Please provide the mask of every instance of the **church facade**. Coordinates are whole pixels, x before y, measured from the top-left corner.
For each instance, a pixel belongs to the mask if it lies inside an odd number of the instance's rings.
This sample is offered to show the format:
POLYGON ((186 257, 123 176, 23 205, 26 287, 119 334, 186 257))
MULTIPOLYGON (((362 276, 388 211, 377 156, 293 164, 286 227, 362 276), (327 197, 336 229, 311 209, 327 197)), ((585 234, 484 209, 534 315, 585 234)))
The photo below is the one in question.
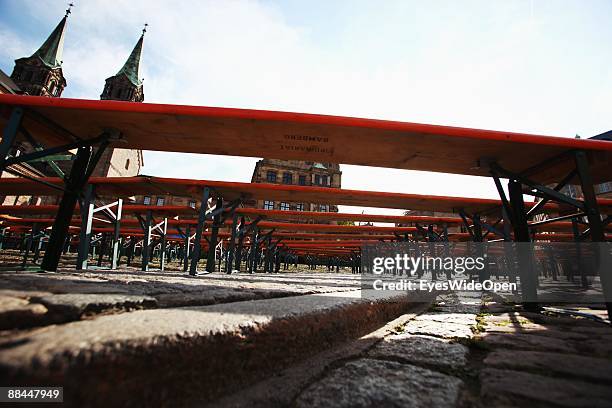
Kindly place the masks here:
MULTIPOLYGON (((14 68, 10 77, 0 71, 0 92, 56 98, 61 97, 68 83, 62 70, 64 45, 70 8, 41 46, 32 55, 16 59, 14 68)), ((140 69, 145 31, 144 29, 133 50, 120 70, 114 75, 105 80, 100 99, 136 102, 142 102, 144 98, 143 82, 140 76, 140 69)), ((144 164, 142 150, 114 148, 110 145, 104 152, 92 175, 93 176, 124 177, 138 175, 144 164)), ((13 171, 30 176, 62 176, 69 173, 71 165, 70 155, 65 161, 28 163, 13 171)), ((0 197, 0 202, 6 205, 23 204, 41 204, 41 199, 37 197, 0 197)), ((24 141, 10 153, 14 155, 32 151, 33 147, 24 141)), ((0 177, 14 177, 15 175, 4 171, 0 177)), ((44 203, 52 204, 47 198, 44 203)))

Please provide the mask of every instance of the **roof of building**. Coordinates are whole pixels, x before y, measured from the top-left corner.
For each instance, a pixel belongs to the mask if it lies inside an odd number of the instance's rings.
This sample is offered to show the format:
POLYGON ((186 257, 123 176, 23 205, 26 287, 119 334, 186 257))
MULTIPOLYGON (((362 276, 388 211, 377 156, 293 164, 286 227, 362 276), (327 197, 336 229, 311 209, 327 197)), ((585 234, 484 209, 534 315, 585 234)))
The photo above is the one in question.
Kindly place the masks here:
POLYGON ((4 88, 6 91, 6 93, 13 93, 13 94, 22 92, 20 88, 18 86, 6 73, 1 70, 0 71, 0 87, 4 88))
POLYGON ((65 31, 68 14, 67 13, 42 45, 31 57, 37 57, 47 66, 51 68, 61 67, 64 44, 65 31))
POLYGON ((142 82, 140 78, 140 64, 142 53, 143 44, 144 36, 144 31, 136 44, 130 55, 123 66, 115 76, 125 75, 132 84, 136 86, 141 86, 142 82))

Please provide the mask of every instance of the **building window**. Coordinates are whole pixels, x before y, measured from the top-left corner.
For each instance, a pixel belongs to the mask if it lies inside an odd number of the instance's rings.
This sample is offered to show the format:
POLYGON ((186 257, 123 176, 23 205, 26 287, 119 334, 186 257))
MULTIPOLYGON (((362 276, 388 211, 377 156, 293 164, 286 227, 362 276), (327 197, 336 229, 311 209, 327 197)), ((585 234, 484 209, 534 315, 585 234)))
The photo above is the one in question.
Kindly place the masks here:
POLYGON ((196 207, 196 200, 190 200, 188 205, 190 205, 188 206, 195 209, 196 207))
POLYGON ((288 211, 290 208, 290 207, 289 203, 281 202, 280 205, 280 210, 288 211))
POLYGON ((329 210, 329 209, 328 205, 320 205, 320 211, 323 212, 328 212, 329 210))
POLYGON ((143 200, 143 204, 146 205, 150 205, 151 203, 151 197, 149 196, 144 196, 143 200))
POLYGON ((127 159, 126 162, 125 166, 125 170, 128 170, 130 165, 130 159, 127 159))
POLYGON ((304 204, 302 203, 298 203, 296 206, 296 210, 299 211, 304 211, 304 204))
POLYGON ((293 180, 292 177, 292 173, 286 172, 284 173, 283 174, 283 183, 286 184, 292 184, 293 180))
POLYGON ((267 210, 273 210, 274 208, 274 202, 272 201, 265 200, 264 203, 264 209, 267 210))
POLYGON ((304 175, 299 175, 299 180, 298 184, 303 186, 306 185, 306 176, 304 175))
POLYGON ((266 178, 267 182, 274 183, 276 183, 277 177, 277 173, 274 171, 268 171, 267 174, 266 178))
POLYGON ((605 194, 611 192, 612 192, 612 182, 605 182, 607 183, 600 184, 595 186, 595 190, 597 194, 605 194))
POLYGON ((320 185, 321 183, 321 176, 317 174, 316 176, 315 174, 315 185, 320 185))
POLYGON ((321 181, 322 185, 327 186, 328 184, 328 177, 326 175, 322 175, 324 176, 321 176, 321 181))
POLYGON ((165 202, 165 198, 163 197, 158 197, 156 203, 157 206, 163 206, 165 202))

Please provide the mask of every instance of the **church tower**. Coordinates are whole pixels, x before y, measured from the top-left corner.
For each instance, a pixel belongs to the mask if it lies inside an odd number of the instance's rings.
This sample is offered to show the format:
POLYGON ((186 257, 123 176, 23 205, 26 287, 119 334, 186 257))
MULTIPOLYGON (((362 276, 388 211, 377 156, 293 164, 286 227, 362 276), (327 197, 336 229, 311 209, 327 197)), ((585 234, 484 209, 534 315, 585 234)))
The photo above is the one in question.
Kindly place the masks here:
POLYGON ((116 100, 136 102, 140 102, 144 101, 143 83, 140 77, 140 66, 144 37, 145 36, 147 23, 144 28, 142 34, 124 65, 117 74, 106 79, 105 87, 100 97, 103 100, 116 100))
POLYGON ((33 55, 15 60, 15 66, 11 78, 22 91, 30 95, 54 97, 60 97, 66 85, 66 81, 63 75, 62 68, 62 57, 64 45, 64 41, 67 18, 71 11, 72 4, 71 3, 64 17, 43 44, 33 55))
MULTIPOLYGON (((140 66, 142 54, 144 36, 146 32, 147 23, 145 26, 140 37, 131 53, 121 69, 117 73, 117 74, 106 79, 105 85, 102 93, 99 98, 102 100, 113 100, 133 102, 143 102, 144 98, 142 78, 140 80, 140 66)), ((108 146, 91 176, 107 176, 124 177, 135 176, 139 174, 141 168, 144 164, 142 150, 116 148, 108 146)))

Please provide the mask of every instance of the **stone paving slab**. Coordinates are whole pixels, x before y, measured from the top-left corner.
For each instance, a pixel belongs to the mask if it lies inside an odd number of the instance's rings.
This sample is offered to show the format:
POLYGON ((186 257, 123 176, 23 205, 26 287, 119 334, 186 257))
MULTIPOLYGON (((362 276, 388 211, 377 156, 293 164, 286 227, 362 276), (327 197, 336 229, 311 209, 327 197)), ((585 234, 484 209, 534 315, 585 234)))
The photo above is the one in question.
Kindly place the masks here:
POLYGON ((447 340, 429 336, 402 334, 387 337, 367 354, 372 357, 386 359, 396 359, 404 362, 432 366, 437 366, 449 369, 456 369, 466 366, 467 360, 468 348, 461 344, 451 342, 447 340))
POLYGON ((502 350, 490 353, 484 361, 485 365, 498 368, 506 368, 518 370, 529 370, 550 373, 572 377, 580 377, 587 380, 602 382, 606 382, 612 385, 612 361, 606 359, 576 355, 567 353, 561 353, 538 351, 532 351, 502 350))
MULTIPOLYGON (((468 339, 473 337, 473 333, 469 325, 465 324, 450 323, 448 322, 444 323, 439 320, 434 320, 427 318, 421 318, 423 319, 413 321, 406 325, 405 330, 406 333, 432 336, 449 339, 460 338, 464 338, 468 339)), ((428 318, 431 315, 427 315, 428 318)))
POLYGON ((352 361, 333 371, 323 379, 313 384, 302 393, 296 401, 295 406, 307 408, 318 407, 413 407, 417 408, 444 407, 454 407, 459 395, 463 382, 458 378, 415 366, 391 361, 383 361, 364 358, 352 361))
POLYGON ((449 324, 470 325, 474 323, 476 318, 476 314, 466 313, 429 313, 418 316, 414 322, 427 321, 437 322, 445 324, 449 324))
POLYGON ((49 311, 77 319, 83 316, 93 315, 101 313, 119 310, 126 311, 141 309, 156 308, 158 303, 155 297, 139 295, 113 294, 52 294, 40 297, 36 296, 30 298, 32 302, 39 303, 45 306, 49 311))
POLYGON ((529 334, 515 333, 510 335, 506 334, 485 333, 481 338, 485 344, 492 347, 517 349, 540 350, 545 350, 557 352, 576 353, 576 349, 569 341, 548 336, 541 336, 529 334))
POLYGON ((612 387, 582 381, 557 378, 519 371, 487 368, 480 372, 481 389, 480 398, 484 406, 518 407, 537 406, 534 402, 544 403, 544 406, 558 406, 576 408, 609 408, 612 400, 612 387))
POLYGON ((22 327, 22 322, 31 322, 35 325, 42 324, 45 320, 45 316, 48 311, 46 307, 40 304, 32 304, 28 301, 22 298, 13 296, 0 295, 0 330, 5 330, 17 327, 22 327))
POLYGON ((189 398, 189 392, 212 397, 232 386, 237 387, 316 350, 324 349, 338 342, 364 334, 376 326, 401 314, 414 301, 401 294, 392 296, 379 292, 352 291, 231 303, 197 307, 143 310, 79 321, 4 337, 0 342, 0 368, 2 383, 19 384, 28 383, 46 384, 56 382, 64 384, 66 396, 72 401, 91 403, 92 391, 104 387, 124 396, 128 394, 133 401, 157 401, 161 398, 189 398))
POLYGON ((593 354, 595 356, 604 357, 612 360, 612 334, 608 335, 603 335, 598 337, 598 338, 586 340, 581 342, 582 349, 586 352, 593 354))
POLYGON ((523 334, 551 337, 568 340, 586 340, 589 336, 584 333, 571 331, 555 325, 544 325, 532 322, 519 314, 513 314, 512 318, 508 319, 496 320, 490 316, 484 316, 484 320, 487 333, 523 334))

